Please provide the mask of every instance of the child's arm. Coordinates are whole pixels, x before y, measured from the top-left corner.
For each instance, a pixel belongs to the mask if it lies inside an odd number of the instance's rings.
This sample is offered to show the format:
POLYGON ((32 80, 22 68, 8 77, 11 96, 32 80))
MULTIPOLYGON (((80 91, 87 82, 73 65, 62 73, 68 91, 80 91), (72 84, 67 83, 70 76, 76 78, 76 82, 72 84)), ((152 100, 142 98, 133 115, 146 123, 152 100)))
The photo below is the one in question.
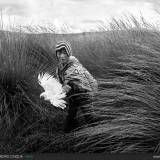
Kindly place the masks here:
POLYGON ((71 90, 71 86, 70 86, 66 84, 66 85, 63 86, 64 91, 67 93, 69 93, 71 90))

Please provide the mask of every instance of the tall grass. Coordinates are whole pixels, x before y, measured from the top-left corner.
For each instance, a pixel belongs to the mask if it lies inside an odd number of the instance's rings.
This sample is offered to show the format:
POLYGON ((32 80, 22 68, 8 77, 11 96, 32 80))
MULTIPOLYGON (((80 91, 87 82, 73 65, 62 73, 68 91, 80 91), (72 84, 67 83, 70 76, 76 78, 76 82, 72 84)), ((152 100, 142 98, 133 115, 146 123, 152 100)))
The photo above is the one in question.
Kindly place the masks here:
POLYGON ((0 143, 0 151, 6 152, 82 152, 133 153, 159 152, 159 139, 160 128, 159 130, 160 113, 159 109, 160 103, 160 46, 160 32, 156 27, 149 24, 143 19, 139 22, 133 17, 126 20, 114 20, 110 25, 112 30, 108 31, 104 25, 100 27, 105 31, 97 33, 88 33, 73 35, 39 34, 19 34, 8 33, 1 39, 0 64, 0 74, 1 99, 0 103, 1 107, 1 119, 0 117, 1 127, 0 136, 2 139, 0 143), (80 62, 95 76, 99 83, 99 92, 95 95, 93 103, 95 115, 99 117, 98 121, 89 125, 85 124, 76 130, 68 134, 64 134, 62 130, 66 112, 65 113, 39 98, 42 88, 38 85, 37 76, 39 72, 47 72, 54 74, 57 61, 56 62, 54 47, 59 40, 66 40, 71 43, 74 55, 79 58, 80 62))
POLYGON ((159 152, 159 114, 160 116, 159 107, 160 104, 159 99, 160 92, 159 88, 160 68, 159 64, 160 58, 159 47, 160 35, 158 29, 152 28, 146 25, 145 29, 135 18, 131 26, 124 26, 123 20, 119 22, 115 20, 112 26, 115 25, 115 29, 109 32, 103 32, 102 37, 98 39, 93 36, 85 37, 85 34, 81 41, 71 41, 75 54, 88 69, 92 73, 95 75, 99 82, 99 93, 95 96, 94 107, 95 111, 98 116, 103 118, 95 124, 84 126, 80 129, 70 134, 65 136, 65 138, 61 137, 58 140, 54 141, 42 151, 47 151, 51 149, 51 151, 56 152, 64 151, 65 152, 98 152, 121 153, 125 152, 130 153, 134 153, 159 152))
MULTIPOLYGON (((29 41, 25 34, 19 33, 10 33, 4 32, 4 36, 1 40, 0 51, 0 90, 1 94, 0 99, 0 120, 1 126, 0 136, 1 140, 0 145, 0 152, 4 153, 22 152, 28 150, 33 150, 33 145, 38 145, 38 140, 45 135, 50 133, 48 132, 52 129, 54 133, 56 129, 56 125, 49 127, 49 123, 52 124, 56 115, 61 114, 61 111, 56 109, 48 103, 43 101, 39 96, 43 91, 38 83, 37 78, 37 74, 40 70, 38 66, 33 65, 33 60, 35 64, 39 64, 39 62, 31 56, 28 56, 32 53, 29 48, 29 41)), ((59 124, 59 129, 61 127, 59 124)))

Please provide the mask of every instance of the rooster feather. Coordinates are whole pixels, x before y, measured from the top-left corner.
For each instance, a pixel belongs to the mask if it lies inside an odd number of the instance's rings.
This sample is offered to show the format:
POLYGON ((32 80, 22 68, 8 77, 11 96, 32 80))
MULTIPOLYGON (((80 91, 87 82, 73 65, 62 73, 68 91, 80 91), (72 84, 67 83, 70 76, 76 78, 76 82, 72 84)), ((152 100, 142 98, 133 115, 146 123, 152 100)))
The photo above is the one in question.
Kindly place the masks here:
POLYGON ((38 75, 38 81, 41 86, 42 86, 45 91, 39 95, 41 96, 39 97, 44 97, 44 99, 50 101, 50 103, 56 107, 59 107, 63 109, 66 107, 66 101, 63 99, 67 96, 66 95, 65 91, 64 91, 61 83, 55 78, 47 73, 43 73, 38 75))

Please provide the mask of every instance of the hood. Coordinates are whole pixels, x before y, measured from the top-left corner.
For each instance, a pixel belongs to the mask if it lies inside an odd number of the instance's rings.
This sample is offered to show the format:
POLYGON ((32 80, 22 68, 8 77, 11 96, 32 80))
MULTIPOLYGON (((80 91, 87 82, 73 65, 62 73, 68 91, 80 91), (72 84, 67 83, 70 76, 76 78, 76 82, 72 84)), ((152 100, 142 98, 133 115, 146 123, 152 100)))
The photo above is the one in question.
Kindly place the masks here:
POLYGON ((78 63, 79 63, 79 61, 76 57, 72 56, 69 57, 69 62, 78 63))
POLYGON ((56 55, 57 58, 57 51, 63 48, 65 48, 66 51, 68 56, 70 56, 68 57, 72 56, 72 50, 70 44, 67 42, 61 41, 57 43, 55 47, 56 55))

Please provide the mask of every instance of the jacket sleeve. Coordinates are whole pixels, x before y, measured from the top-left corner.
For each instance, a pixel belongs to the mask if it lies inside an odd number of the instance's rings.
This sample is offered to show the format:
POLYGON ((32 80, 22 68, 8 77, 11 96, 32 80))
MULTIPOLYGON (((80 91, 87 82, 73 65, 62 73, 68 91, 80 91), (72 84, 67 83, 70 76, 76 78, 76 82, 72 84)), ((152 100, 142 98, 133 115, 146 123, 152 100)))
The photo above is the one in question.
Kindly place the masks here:
POLYGON ((68 84, 69 85, 73 88, 71 89, 75 89, 74 90, 79 88, 79 86, 78 86, 80 82, 79 76, 77 68, 77 66, 73 65, 69 67, 66 71, 64 75, 64 85, 68 84))
POLYGON ((81 65, 76 64, 71 66, 66 70, 64 77, 65 81, 64 84, 69 84, 74 90, 79 92, 80 91, 93 91, 92 84, 93 83, 95 83, 95 80, 94 79, 88 71, 81 65))

